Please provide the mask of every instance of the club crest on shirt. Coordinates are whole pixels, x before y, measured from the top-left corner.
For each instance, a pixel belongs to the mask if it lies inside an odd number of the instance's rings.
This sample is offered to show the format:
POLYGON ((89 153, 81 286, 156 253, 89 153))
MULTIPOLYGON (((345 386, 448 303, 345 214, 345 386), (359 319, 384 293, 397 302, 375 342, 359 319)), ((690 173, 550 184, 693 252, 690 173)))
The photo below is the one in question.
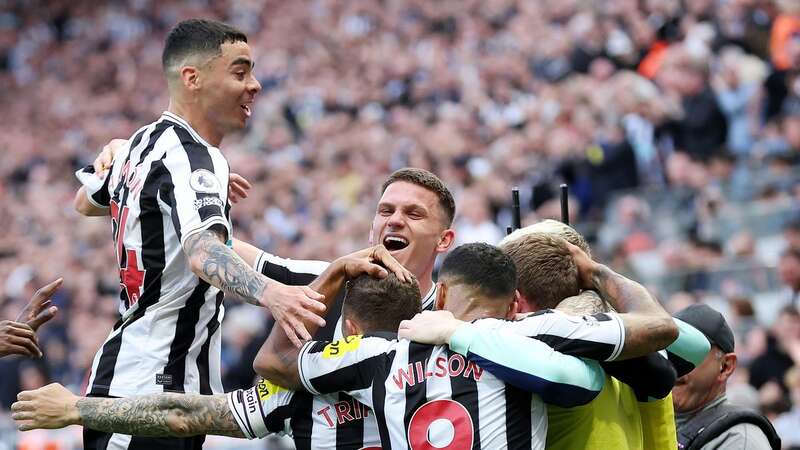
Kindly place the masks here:
POLYGON ((220 193, 220 183, 214 174, 208 170, 204 169, 197 169, 190 176, 190 187, 195 191, 201 193, 220 193))
POLYGON ((322 357, 328 359, 341 357, 346 353, 355 350, 359 348, 361 341, 362 335, 352 335, 326 345, 323 350, 322 357))

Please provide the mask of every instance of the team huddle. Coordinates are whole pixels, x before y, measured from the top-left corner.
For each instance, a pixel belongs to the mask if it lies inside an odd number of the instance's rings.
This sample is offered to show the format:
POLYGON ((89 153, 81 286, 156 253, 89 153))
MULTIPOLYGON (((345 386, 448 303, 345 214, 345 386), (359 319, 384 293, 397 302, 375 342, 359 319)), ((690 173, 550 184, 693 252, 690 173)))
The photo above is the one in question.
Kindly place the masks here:
POLYGON ((232 173, 219 147, 224 136, 245 126, 260 86, 252 71, 254 62, 244 33, 217 21, 191 20, 179 23, 167 37, 162 59, 170 94, 170 107, 159 119, 103 150, 94 164, 76 173, 82 185, 75 197, 75 208, 84 215, 110 217, 120 277, 120 318, 94 358, 86 396, 76 396, 57 383, 20 394, 12 414, 22 430, 83 425, 86 449, 200 449, 207 434, 253 439, 273 434, 290 434, 298 449, 678 449, 671 392, 677 378, 688 374, 705 359, 712 345, 702 331, 666 312, 646 288, 594 260, 586 240, 570 226, 549 219, 514 231, 496 246, 485 244, 454 245, 455 199, 435 174, 415 167, 396 170, 382 185, 366 248, 328 263, 280 258, 234 238, 230 208, 247 195, 247 182, 232 173), (221 326, 229 297, 268 309, 276 321, 252 365, 260 379, 250 388, 225 393, 220 374, 221 326), (433 281, 437 256, 446 254, 433 281))

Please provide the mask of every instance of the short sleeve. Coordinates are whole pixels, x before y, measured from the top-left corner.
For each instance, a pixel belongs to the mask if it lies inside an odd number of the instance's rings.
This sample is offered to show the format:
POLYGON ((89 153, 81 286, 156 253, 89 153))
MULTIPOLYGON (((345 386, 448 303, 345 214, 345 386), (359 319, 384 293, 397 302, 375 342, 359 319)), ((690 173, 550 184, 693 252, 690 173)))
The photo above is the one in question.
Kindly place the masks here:
POLYGON ((207 147, 192 140, 188 136, 180 137, 186 131, 174 126, 172 135, 165 134, 161 139, 176 140, 168 143, 169 147, 163 162, 169 176, 171 188, 166 190, 166 202, 170 205, 173 224, 182 244, 188 236, 215 226, 220 226, 226 231, 226 241, 231 235, 230 225, 225 214, 229 171, 227 163, 217 149, 207 147))
POLYGON ((301 381, 307 391, 315 395, 325 394, 343 391, 349 393, 360 401, 364 401, 356 392, 371 387, 374 379, 378 376, 381 367, 385 367, 389 355, 397 346, 397 340, 390 340, 380 337, 355 335, 335 341, 311 341, 302 348, 298 357, 298 368, 301 381))
POLYGON ((93 166, 89 165, 77 171, 74 173, 84 188, 89 202, 96 207, 101 208, 108 208, 110 204, 110 193, 109 189, 110 171, 106 171, 103 175, 97 177, 93 166))
POLYGON ((530 315, 520 321, 491 321, 491 325, 511 332, 542 341, 561 353, 601 361, 607 361, 616 359, 624 348, 625 334, 625 328, 619 316, 614 313, 601 313, 593 315, 577 316, 568 315, 556 310, 544 310, 530 315))
POLYGON ((292 434, 289 424, 293 408, 291 402, 295 392, 283 388, 261 378, 255 386, 245 390, 240 389, 227 394, 229 407, 236 421, 244 435, 249 439, 262 438, 272 433, 285 434, 292 434))

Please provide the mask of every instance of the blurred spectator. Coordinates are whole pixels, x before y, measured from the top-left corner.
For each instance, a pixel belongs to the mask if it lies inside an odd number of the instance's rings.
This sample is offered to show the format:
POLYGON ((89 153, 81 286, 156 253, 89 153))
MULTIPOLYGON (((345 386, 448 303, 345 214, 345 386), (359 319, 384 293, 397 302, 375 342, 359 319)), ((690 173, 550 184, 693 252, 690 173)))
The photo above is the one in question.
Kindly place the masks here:
POLYGON ((800 250, 792 248, 787 248, 781 255, 778 266, 778 272, 782 283, 785 287, 785 295, 786 303, 797 309, 800 305, 800 250))
POLYGON ((784 377, 788 369, 800 362, 800 313, 793 307, 787 307, 781 311, 768 337, 766 351, 760 356, 753 360, 750 369, 750 376, 749 383, 759 390, 768 383, 773 382, 780 386, 783 391, 787 391, 784 381, 784 377))
POLYGON ((797 426, 800 424, 800 368, 794 367, 787 372, 784 380, 785 384, 789 389, 791 401, 794 406, 790 411, 782 414, 773 421, 776 430, 781 438, 782 442, 783 448, 800 448, 800 427, 797 426))

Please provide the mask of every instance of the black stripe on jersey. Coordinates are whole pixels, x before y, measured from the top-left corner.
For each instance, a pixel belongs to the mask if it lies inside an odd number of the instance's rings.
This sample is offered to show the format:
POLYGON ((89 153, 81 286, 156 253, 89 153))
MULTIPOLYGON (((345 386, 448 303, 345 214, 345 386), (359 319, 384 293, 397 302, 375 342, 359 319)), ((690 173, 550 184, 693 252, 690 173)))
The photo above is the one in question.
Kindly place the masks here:
POLYGON ((405 405, 404 430, 408 432, 411 419, 416 411, 427 402, 427 391, 426 387, 427 381, 425 374, 427 363, 434 347, 429 345, 410 342, 408 345, 408 365, 406 369, 411 373, 411 378, 416 382, 406 384, 405 389, 405 405))
MULTIPOLYGON (((477 381, 471 376, 466 376, 475 371, 466 369, 471 364, 465 357, 449 350, 447 350, 448 364, 452 361, 461 361, 465 366, 462 374, 455 376, 450 375, 451 391, 452 389, 451 399, 463 405, 469 413, 472 419, 474 433, 472 450, 481 450, 480 436, 479 407, 477 381), (457 355, 453 360, 449 357, 457 355)), ((459 370, 454 372, 459 373, 463 371, 459 370)))
POLYGON ((175 329, 175 334, 173 338, 167 363, 163 373, 171 375, 171 383, 163 385, 164 392, 185 392, 185 381, 186 359, 189 349, 194 339, 195 333, 195 325, 199 319, 201 309, 205 302, 205 295, 211 285, 201 279, 179 312, 175 329))
POLYGON ((141 252, 143 268, 145 270, 142 295, 139 301, 139 309, 145 309, 159 301, 161 291, 161 278, 166 262, 164 240, 164 230, 162 216, 158 202, 158 194, 161 183, 165 177, 169 180, 169 173, 165 170, 161 161, 155 161, 144 183, 140 197, 140 216, 142 245, 141 252))
POLYGON ((578 339, 574 339, 561 336, 546 334, 541 334, 532 337, 545 343, 557 351, 569 355, 603 361, 611 357, 615 349, 614 344, 578 339))
POLYGON ((307 285, 317 278, 317 274, 309 273, 293 272, 288 267, 273 263, 265 259, 264 263, 261 268, 261 273, 269 278, 280 282, 284 284, 297 286, 298 285, 307 285))
MULTIPOLYGON (((272 433, 278 433, 284 431, 285 427, 285 420, 292 417, 296 406, 292 402, 294 397, 299 393, 295 393, 289 403, 289 404, 280 406, 276 408, 265 417, 264 420, 267 430, 272 433)), ((261 408, 262 417, 264 417, 263 405, 259 402, 259 408, 261 408)))
POLYGON ((507 448, 510 450, 530 450, 532 445, 531 439, 532 435, 532 417, 531 410, 532 394, 510 385, 506 384, 505 391, 506 413, 505 411, 507 448))
MULTIPOLYGON (((128 153, 126 159, 123 163, 123 168, 125 163, 129 162, 131 157, 131 153, 134 148, 139 145, 144 136, 147 131, 147 127, 134 137, 130 144, 128 153)), ((117 184, 114 188, 113 198, 119 198, 120 192, 122 188, 125 185, 124 180, 120 173, 120 178, 117 184)), ((155 141, 154 139, 151 139, 149 143, 154 145, 155 141)))
POLYGON ((323 394, 329 393, 338 392, 343 380, 352 380, 347 383, 347 389, 353 391, 367 388, 373 384, 373 378, 371 375, 378 369, 385 366, 386 354, 379 354, 360 361, 354 364, 340 368, 336 370, 309 380, 314 389, 323 394))
POLYGON ((313 427, 313 397, 305 392, 297 392, 290 401, 290 405, 294 409, 290 423, 291 428, 296 450, 311 450, 311 442, 313 427))
POLYGON ((98 396, 108 396, 112 379, 113 379, 116 363, 120 350, 124 329, 131 325, 144 316, 145 309, 138 309, 124 324, 120 318, 114 327, 114 330, 121 328, 119 333, 103 345, 101 356, 99 360, 92 386, 90 388, 90 394, 98 396))
POLYGON ((360 450, 363 446, 364 427, 363 412, 366 407, 345 393, 338 393, 338 403, 334 404, 334 408, 342 408, 342 413, 345 420, 343 423, 338 423, 339 411, 335 411, 337 416, 336 433, 336 450, 360 450))
POLYGON ((220 324, 219 318, 220 308, 225 294, 221 290, 216 297, 216 307, 215 312, 207 324, 207 337, 201 348, 196 361, 199 375, 200 394, 205 395, 209 395, 213 393, 210 384, 209 368, 210 364, 209 354, 209 350, 212 337, 219 328, 220 324))
MULTIPOLYGON (((181 126, 175 126, 174 130, 185 152, 190 165, 190 169, 192 173, 200 169, 206 169, 215 174, 214 165, 208 147, 197 142, 186 129, 181 126)), ((202 222, 220 213, 224 213, 224 208, 220 209, 218 206, 209 204, 205 206, 200 207, 197 212, 202 222)), ((195 196, 197 200, 201 200, 205 198, 218 198, 221 196, 217 194, 199 192, 195 191, 195 196)), ((224 231, 226 235, 224 240, 228 240, 227 230, 224 231)), ((180 232, 178 238, 181 239, 180 232)))
POLYGON ((389 378, 392 365, 392 362, 396 356, 396 350, 393 350, 388 353, 385 365, 377 370, 372 389, 373 407, 373 413, 375 414, 382 446, 382 450, 391 450, 391 441, 385 415, 385 407, 386 389, 385 384, 381 381, 389 378))

